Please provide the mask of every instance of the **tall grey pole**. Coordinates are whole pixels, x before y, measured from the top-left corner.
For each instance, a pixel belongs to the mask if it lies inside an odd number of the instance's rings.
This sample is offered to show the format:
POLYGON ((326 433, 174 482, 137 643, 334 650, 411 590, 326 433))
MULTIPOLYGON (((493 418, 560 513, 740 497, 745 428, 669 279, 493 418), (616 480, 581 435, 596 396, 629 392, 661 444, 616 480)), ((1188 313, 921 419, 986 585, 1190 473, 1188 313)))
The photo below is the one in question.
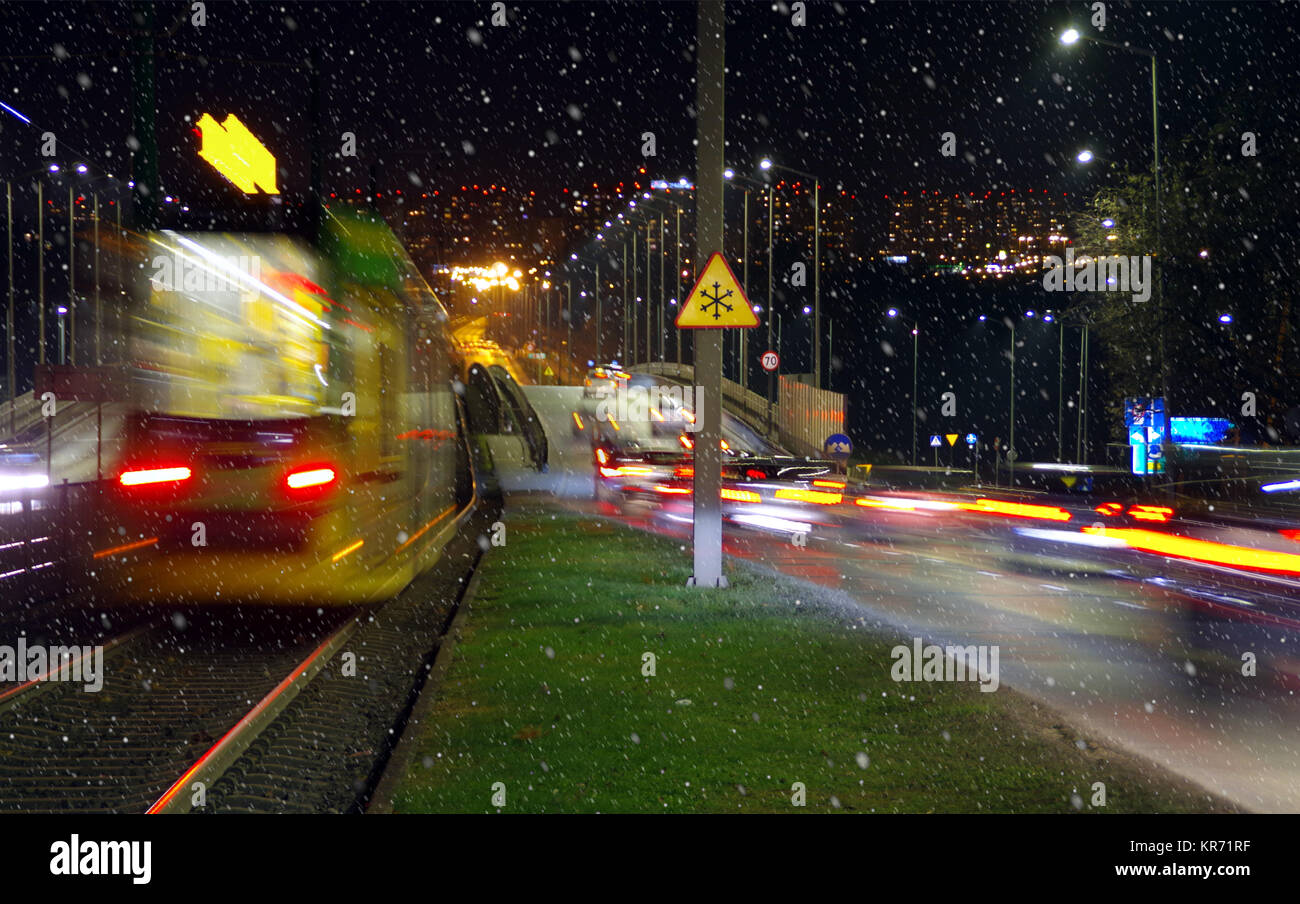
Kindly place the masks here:
POLYGON ((657 329, 659 349, 659 360, 662 366, 665 358, 666 337, 664 331, 664 312, 667 302, 665 275, 666 251, 666 216, 661 214, 660 219, 660 301, 658 311, 657 329))
POLYGON ((818 389, 822 388, 821 357, 821 322, 820 299, 820 209, 819 196, 820 180, 816 178, 814 193, 814 320, 814 387, 818 389))
POLYGON ((619 358, 621 364, 625 367, 631 363, 628 355, 629 323, 628 292, 628 248, 626 240, 623 245, 622 275, 623 279, 623 335, 619 358))
POLYGON ((70 184, 68 193, 69 239, 69 288, 68 311, 67 315, 69 322, 69 361, 60 360, 61 364, 67 363, 76 364, 76 338, 75 273, 75 195, 74 188, 70 184))
POLYGON ((1057 462, 1063 462, 1063 359, 1064 347, 1063 343, 1064 333, 1064 323, 1058 319, 1058 417, 1057 421, 1058 435, 1058 445, 1057 462))
POLYGON ((637 227, 633 224, 632 229, 632 310, 629 315, 632 322, 632 351, 628 356, 628 364, 635 364, 640 356, 636 353, 641 350, 641 343, 637 338, 637 227))
MULTIPOLYGON (((1165 468, 1164 479, 1169 481, 1168 462, 1168 453, 1172 447, 1170 443, 1169 416, 1171 412, 1169 393, 1169 372, 1167 354, 1167 335, 1168 331, 1163 286, 1162 222, 1163 218, 1159 148, 1158 87, 1158 74, 1157 55, 1152 51, 1151 58, 1153 133, 1153 158, 1156 213, 1156 276, 1157 314, 1160 323, 1159 346, 1161 382, 1161 394, 1164 401, 1164 415, 1162 428, 1161 466, 1165 468)), ((1171 498, 1174 491, 1171 487, 1169 491, 1171 498)))
MULTIPOLYGON (((697 69, 697 224, 695 261, 700 267, 722 248, 723 221, 725 16, 723 0, 700 0, 698 7, 696 55, 697 69)), ((693 574, 689 583, 698 587, 726 587, 721 567, 722 527, 720 505, 721 475, 721 390, 722 342, 716 329, 697 330, 695 352, 696 414, 700 426, 694 444, 694 487, 693 574)))
POLYGON ((94 210, 93 239, 94 243, 93 260, 95 335, 95 361, 96 367, 102 365, 102 313, 100 275, 100 242, 99 233, 100 221, 99 198, 97 192, 94 196, 93 212, 94 210))
POLYGON ((46 330, 44 252, 43 227, 44 218, 43 213, 44 206, 43 189, 43 183, 38 182, 37 188, 38 192, 38 328, 39 335, 38 350, 38 363, 42 365, 46 364, 46 330))
POLYGON ((652 219, 647 217, 646 226, 647 231, 646 248, 646 289, 645 293, 646 303, 644 317, 645 321, 646 351, 645 363, 648 365, 652 363, 653 357, 652 311, 653 304, 652 299, 652 284, 651 237, 652 219))
MULTIPOLYGON (((767 349, 773 349, 773 325, 772 321, 774 313, 773 286, 773 255, 774 251, 773 210, 773 186, 770 180, 767 187, 768 197, 767 264, 767 291, 766 295, 767 319, 767 349)), ((775 385, 776 371, 768 371, 768 434, 771 434, 773 422, 773 410, 775 403, 775 385)))
POLYGON ((6 318, 6 343, 7 387, 10 398, 10 436, 15 432, 16 382, 16 364, 14 358, 16 351, 14 332, 15 311, 13 247, 12 183, 6 183, 8 239, 8 302, 6 318))
MULTIPOLYGON (((742 279, 743 287, 747 297, 750 291, 749 272, 749 245, 748 241, 749 221, 749 188, 745 187, 743 197, 743 212, 744 216, 743 233, 743 268, 742 279)), ((742 398, 747 405, 747 397, 745 393, 747 389, 748 357, 747 341, 748 329, 740 329, 739 334, 740 382, 742 390, 742 398)))
MULTIPOLYGON (((681 208, 679 205, 676 210, 675 242, 674 295, 679 312, 684 301, 680 298, 681 279, 681 238, 680 234, 681 214, 681 208)), ((681 330, 675 328, 676 340, 676 359, 679 375, 682 362, 682 341, 681 330)))
POLYGON ((596 330, 594 364, 599 366, 601 361, 601 335, 603 328, 603 316, 601 298, 600 263, 598 258, 595 265, 596 307, 596 330))
POLYGON ((1014 464, 1016 456, 1015 441, 1015 362, 1016 354, 1015 331, 1015 324, 1014 319, 1011 323, 1010 368, 1010 413, 1009 442, 1007 454, 1008 464, 1008 486, 1014 490, 1014 464))
POLYGON ((913 415, 912 422, 912 450, 911 463, 914 468, 917 463, 918 434, 917 429, 918 409, 919 373, 919 323, 914 323, 913 333, 914 341, 913 369, 914 375, 912 398, 913 415))

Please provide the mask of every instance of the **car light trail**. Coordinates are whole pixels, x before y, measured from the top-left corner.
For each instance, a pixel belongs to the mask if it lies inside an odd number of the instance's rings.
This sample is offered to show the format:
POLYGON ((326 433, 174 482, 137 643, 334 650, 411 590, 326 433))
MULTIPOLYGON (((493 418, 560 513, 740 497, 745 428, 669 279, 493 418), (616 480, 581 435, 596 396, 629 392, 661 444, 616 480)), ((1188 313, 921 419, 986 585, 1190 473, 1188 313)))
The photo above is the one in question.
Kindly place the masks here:
POLYGON ((726 488, 721 488, 721 498, 729 501, 749 503, 757 503, 762 500, 759 494, 751 491, 726 488))
POLYGON ((1277 483, 1261 485, 1261 490, 1266 493, 1270 493, 1294 490, 1300 489, 1300 479, 1277 483))
POLYGON ((813 490, 793 489, 780 489, 776 491, 776 498, 785 500, 805 502, 823 505, 830 505, 840 503, 843 497, 842 493, 833 493, 813 490))
POLYGON ((1173 510, 1167 507, 1140 505, 1134 505, 1129 508, 1129 515, 1136 520, 1163 523, 1169 521, 1173 514, 1173 510))
POLYGON ((1146 552, 1211 564, 1291 574, 1300 574, 1300 554, 1264 550, 1178 536, 1143 529, 1126 528, 1085 527, 1083 532, 1118 539, 1131 548, 1146 552))
POLYGON ((979 499, 974 504, 966 503, 959 504, 963 510, 980 513, 1022 518, 1042 519, 1065 522, 1071 519, 1070 513, 1058 507, 1008 502, 991 499, 979 499))

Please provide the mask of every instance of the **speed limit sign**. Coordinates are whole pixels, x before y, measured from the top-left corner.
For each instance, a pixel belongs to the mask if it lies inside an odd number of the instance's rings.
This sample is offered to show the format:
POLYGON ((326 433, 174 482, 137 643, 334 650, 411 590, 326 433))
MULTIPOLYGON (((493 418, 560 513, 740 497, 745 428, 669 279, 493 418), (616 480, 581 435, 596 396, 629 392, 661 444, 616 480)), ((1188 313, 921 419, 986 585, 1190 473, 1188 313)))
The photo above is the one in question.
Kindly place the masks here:
POLYGON ((761 357, 761 365, 764 370, 768 372, 773 372, 778 369, 780 361, 778 354, 774 351, 767 351, 761 357))

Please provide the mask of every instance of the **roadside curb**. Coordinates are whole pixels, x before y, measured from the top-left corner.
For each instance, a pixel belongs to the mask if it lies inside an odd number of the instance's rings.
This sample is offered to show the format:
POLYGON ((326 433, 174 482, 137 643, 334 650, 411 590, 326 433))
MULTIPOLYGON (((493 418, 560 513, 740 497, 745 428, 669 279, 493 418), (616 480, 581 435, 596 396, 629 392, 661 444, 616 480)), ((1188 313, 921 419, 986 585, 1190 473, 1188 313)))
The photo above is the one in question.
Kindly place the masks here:
POLYGON ((397 745, 387 763, 366 810, 366 814, 393 814, 393 796, 404 777, 413 756, 418 732, 428 720, 437 701, 441 687, 454 656, 454 651, 463 626, 470 614, 482 572, 482 567, 486 558, 485 554, 480 557, 451 622, 440 639, 433 663, 397 745))

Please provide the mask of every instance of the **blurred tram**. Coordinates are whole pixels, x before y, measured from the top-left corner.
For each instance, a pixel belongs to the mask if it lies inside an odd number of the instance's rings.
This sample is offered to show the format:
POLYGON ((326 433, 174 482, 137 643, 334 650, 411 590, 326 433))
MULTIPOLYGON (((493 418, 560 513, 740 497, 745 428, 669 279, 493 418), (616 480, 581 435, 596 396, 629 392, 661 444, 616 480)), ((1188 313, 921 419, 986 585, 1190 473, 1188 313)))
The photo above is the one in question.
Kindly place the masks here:
POLYGON ((160 232, 136 239, 140 276, 129 301, 130 414, 121 456, 113 472, 113 506, 106 521, 113 540, 96 554, 114 600, 136 603, 364 604, 392 596, 436 561, 471 493, 455 395, 445 311, 386 225, 362 215, 333 214, 319 250, 286 235, 160 232))

